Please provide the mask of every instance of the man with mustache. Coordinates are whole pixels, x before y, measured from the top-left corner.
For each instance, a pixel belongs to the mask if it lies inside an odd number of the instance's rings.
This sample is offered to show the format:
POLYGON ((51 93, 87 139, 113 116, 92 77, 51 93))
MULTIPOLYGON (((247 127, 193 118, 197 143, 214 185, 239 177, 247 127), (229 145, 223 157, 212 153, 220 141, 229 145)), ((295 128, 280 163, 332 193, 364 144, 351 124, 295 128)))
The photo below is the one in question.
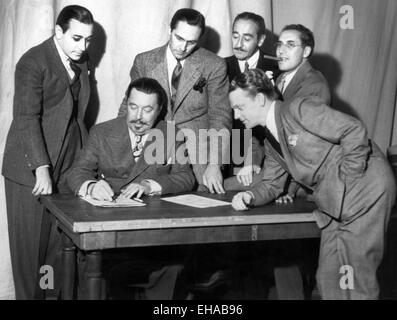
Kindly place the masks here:
MULTIPOLYGON (((185 192, 192 190, 195 182, 194 176, 186 157, 181 159, 178 155, 183 155, 185 148, 183 142, 176 142, 174 137, 167 137, 167 122, 160 121, 162 110, 166 109, 167 98, 163 88, 156 80, 148 78, 140 78, 132 81, 126 92, 127 96, 127 115, 94 126, 91 130, 87 145, 82 151, 68 177, 69 186, 75 193, 83 196, 88 195, 95 199, 109 201, 116 197, 127 198, 185 192), (153 149, 156 150, 156 156, 153 155, 153 149)), ((141 253, 134 251, 140 259, 144 261, 143 266, 127 262, 115 267, 111 276, 114 282, 121 282, 118 273, 125 273, 123 280, 128 282, 129 277, 136 279, 135 271, 145 278, 149 277, 150 283, 145 291, 147 299, 172 299, 176 280, 182 268, 180 262, 169 266, 160 264, 159 260, 169 261, 173 257, 177 258, 178 251, 174 249, 168 251, 163 249, 156 252, 146 249, 141 253)))
MULTIPOLYGON (((205 31, 205 18, 201 13, 193 9, 184 8, 177 11, 171 20, 169 34, 169 42, 165 45, 137 55, 130 72, 131 81, 140 77, 150 77, 156 79, 166 89, 168 100, 168 108, 166 114, 166 120, 175 121, 178 129, 186 130, 187 146, 191 163, 198 183, 207 187, 211 193, 224 193, 223 182, 221 171, 222 160, 227 159, 228 143, 232 119, 227 97, 229 85, 227 78, 225 61, 213 53, 199 47, 198 43, 205 31), (204 141, 199 140, 199 130, 208 131, 208 138, 204 141), (222 142, 219 141, 222 136, 222 142)), ((119 116, 126 113, 125 98, 119 110, 119 116)))
MULTIPOLYGON (((45 263, 39 260, 39 252, 46 249, 50 224, 38 199, 39 195, 46 195, 56 192, 68 192, 65 177, 72 164, 76 154, 84 144, 87 135, 85 126, 83 121, 90 94, 86 52, 91 40, 94 22, 92 14, 84 7, 73 5, 64 8, 57 17, 54 36, 26 52, 16 65, 13 119, 8 135, 4 153, 2 173, 5 179, 10 248, 15 288, 16 299, 27 299, 42 298, 44 291, 39 289, 39 268, 45 263), (40 246, 40 236, 43 240, 40 246)), ((54 233, 54 239, 50 241, 49 253, 47 263, 54 267, 52 253, 56 253, 56 248, 60 238, 54 233)))
MULTIPOLYGON (((266 28, 264 19, 260 16, 251 12, 244 12, 237 15, 233 23, 232 42, 234 55, 226 58, 228 76, 230 82, 239 74, 248 69, 258 68, 266 72, 270 76, 278 76, 278 69, 275 61, 265 57, 261 48, 266 38, 266 28)), ((229 184, 224 187, 230 190, 240 189, 251 184, 252 180, 252 172, 259 173, 260 167, 263 160, 262 153, 252 154, 252 158, 245 159, 245 165, 242 169, 238 167, 242 164, 232 164, 236 166, 233 171, 237 169, 235 187, 229 184)), ((239 150, 240 154, 244 154, 244 125, 240 120, 233 119, 233 130, 239 130, 240 134, 239 146, 232 143, 232 150, 239 150)), ((252 130, 252 134, 256 139, 263 140, 263 132, 259 130, 252 130)))

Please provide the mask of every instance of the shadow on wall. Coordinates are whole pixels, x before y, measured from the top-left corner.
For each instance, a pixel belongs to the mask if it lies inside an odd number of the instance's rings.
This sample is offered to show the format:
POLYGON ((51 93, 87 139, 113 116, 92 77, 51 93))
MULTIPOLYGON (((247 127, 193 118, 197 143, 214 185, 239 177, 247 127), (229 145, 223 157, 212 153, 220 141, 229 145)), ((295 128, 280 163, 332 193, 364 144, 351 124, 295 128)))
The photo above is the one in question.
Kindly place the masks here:
POLYGON ((264 42, 261 48, 262 52, 268 55, 275 56, 276 56, 276 51, 275 46, 276 42, 278 39, 278 35, 274 34, 274 33, 267 29, 266 30, 266 34, 265 32, 266 37, 264 42))
POLYGON ((336 93, 336 89, 340 84, 342 77, 342 71, 340 63, 333 56, 326 54, 314 54, 309 60, 313 67, 321 72, 327 80, 330 88, 331 94, 331 104, 332 108, 350 115, 361 120, 359 116, 351 105, 345 101, 340 98, 336 93))
POLYGON ((218 54, 220 49, 221 44, 220 41, 220 36, 218 32, 214 29, 210 27, 206 27, 205 33, 204 34, 201 38, 198 45, 216 54, 218 54))
POLYGON ((90 100, 87 109, 85 117, 85 124, 89 130, 95 123, 99 110, 99 99, 96 76, 96 71, 106 51, 106 47, 107 37, 106 33, 103 27, 98 23, 94 22, 93 38, 92 38, 90 46, 88 49, 90 75, 89 79, 91 88, 90 100))

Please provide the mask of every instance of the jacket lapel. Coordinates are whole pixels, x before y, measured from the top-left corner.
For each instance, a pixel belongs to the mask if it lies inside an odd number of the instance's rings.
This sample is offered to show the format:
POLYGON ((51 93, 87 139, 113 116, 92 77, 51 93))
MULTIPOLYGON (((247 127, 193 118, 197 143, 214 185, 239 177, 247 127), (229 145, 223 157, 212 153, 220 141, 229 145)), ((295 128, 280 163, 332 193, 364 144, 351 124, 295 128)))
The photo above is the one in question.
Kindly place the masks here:
POLYGON ((277 131, 279 139, 279 143, 284 156, 283 161, 283 165, 280 161, 280 164, 294 177, 298 176, 297 175, 297 170, 295 164, 292 159, 287 143, 287 138, 289 137, 286 137, 284 127, 281 118, 281 114, 286 106, 286 105, 281 102, 277 101, 276 100, 275 109, 275 118, 277 131))
POLYGON ((171 97, 169 80, 168 73, 168 68, 166 56, 166 52, 168 44, 164 45, 166 46, 161 47, 157 55, 153 61, 154 67, 151 72, 151 77, 156 79, 164 89, 166 92, 168 100, 167 106, 168 108, 168 114, 172 113, 171 112, 171 97))
MULTIPOLYGON (((134 180, 134 179, 140 175, 149 168, 150 164, 146 163, 144 155, 147 148, 147 147, 156 141, 159 143, 159 141, 152 137, 156 137, 155 136, 153 131, 151 131, 144 145, 140 156, 138 160, 135 164, 129 177, 128 176, 127 184, 134 180)), ((161 121, 155 128, 162 131, 161 132, 166 142, 167 140, 165 122, 161 121)), ((167 154, 167 150, 164 150, 165 153, 164 158, 166 162, 167 160, 166 158, 167 154)))
POLYGON ((55 45, 54 41, 56 41, 52 36, 51 38, 47 40, 47 47, 49 51, 48 58, 49 63, 57 72, 57 74, 61 80, 63 85, 67 88, 69 89, 68 94, 70 95, 70 99, 72 99, 72 96, 70 90, 70 82, 69 77, 67 71, 64 66, 58 51, 55 45))
MULTIPOLYGON (((283 94, 283 100, 287 100, 293 97, 295 94, 303 79, 307 73, 312 67, 308 61, 305 61, 299 68, 295 75, 285 90, 283 94)), ((280 77, 277 79, 281 79, 281 75, 280 77)))
POLYGON ((197 51, 187 58, 184 64, 182 73, 175 101, 175 106, 173 112, 174 114, 180 106, 182 102, 186 96, 192 89, 195 83, 197 82, 201 75, 199 68, 200 62, 197 51))

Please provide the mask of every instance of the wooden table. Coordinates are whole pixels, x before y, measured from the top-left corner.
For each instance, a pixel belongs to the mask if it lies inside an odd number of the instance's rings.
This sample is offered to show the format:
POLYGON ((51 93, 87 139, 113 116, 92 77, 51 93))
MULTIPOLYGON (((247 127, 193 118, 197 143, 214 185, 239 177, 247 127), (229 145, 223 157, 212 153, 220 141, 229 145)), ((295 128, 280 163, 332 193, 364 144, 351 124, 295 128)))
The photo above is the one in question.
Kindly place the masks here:
MULTIPOLYGON (((95 207, 84 201, 72 195, 53 195, 41 197, 42 204, 56 217, 59 226, 65 235, 63 250, 63 272, 62 299, 73 299, 74 285, 74 272, 76 264, 76 248, 85 252, 87 259, 87 266, 86 283, 88 299, 100 299, 102 276, 101 267, 102 261, 101 250, 108 249, 168 245, 177 245, 250 241, 313 238, 320 237, 320 231, 315 223, 312 213, 315 207, 314 203, 299 198, 292 204, 272 204, 242 212, 238 212, 227 206, 204 209, 199 209, 167 202, 158 197, 144 198, 146 206, 129 208, 105 208, 95 207)), ((234 193, 229 193, 225 195, 211 195, 207 193, 196 194, 230 202, 234 193)))

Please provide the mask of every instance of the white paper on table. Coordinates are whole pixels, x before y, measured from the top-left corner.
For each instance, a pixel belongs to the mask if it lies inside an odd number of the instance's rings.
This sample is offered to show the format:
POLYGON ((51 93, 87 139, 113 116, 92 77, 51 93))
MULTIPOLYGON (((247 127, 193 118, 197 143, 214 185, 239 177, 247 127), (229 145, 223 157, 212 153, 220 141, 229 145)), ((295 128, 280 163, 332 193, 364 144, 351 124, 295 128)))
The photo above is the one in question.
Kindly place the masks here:
POLYGON ((231 205, 231 203, 205 197, 190 194, 188 195, 183 195, 165 198, 162 198, 162 200, 171 202, 192 207, 201 208, 207 208, 214 207, 231 205))
POLYGON ((147 204, 139 202, 135 200, 126 198, 118 198, 113 202, 101 200, 96 200, 89 196, 84 196, 86 197, 81 197, 81 199, 86 201, 95 206, 104 207, 111 207, 109 208, 118 207, 129 207, 144 206, 147 204))

